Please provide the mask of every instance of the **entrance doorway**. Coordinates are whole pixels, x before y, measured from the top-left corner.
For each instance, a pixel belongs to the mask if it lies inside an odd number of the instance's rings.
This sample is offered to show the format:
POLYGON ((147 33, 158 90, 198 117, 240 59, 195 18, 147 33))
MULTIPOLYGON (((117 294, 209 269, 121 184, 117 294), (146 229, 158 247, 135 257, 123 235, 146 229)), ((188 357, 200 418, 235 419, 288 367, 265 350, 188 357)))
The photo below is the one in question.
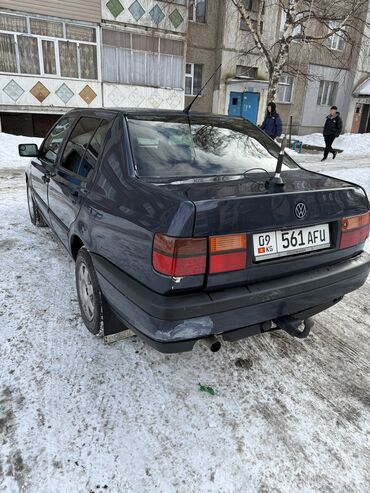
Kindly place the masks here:
POLYGON ((250 92, 231 92, 230 94, 229 109, 228 114, 231 116, 237 116, 242 117, 248 120, 252 123, 256 124, 257 122, 259 103, 260 97, 260 93, 250 92))
POLYGON ((2 131, 6 133, 31 137, 45 137, 49 130, 60 117, 62 115, 48 114, 15 113, 0 113, 2 131))
POLYGON ((359 133, 369 133, 370 131, 370 105, 368 104, 364 104, 362 108, 361 121, 360 119, 359 133))

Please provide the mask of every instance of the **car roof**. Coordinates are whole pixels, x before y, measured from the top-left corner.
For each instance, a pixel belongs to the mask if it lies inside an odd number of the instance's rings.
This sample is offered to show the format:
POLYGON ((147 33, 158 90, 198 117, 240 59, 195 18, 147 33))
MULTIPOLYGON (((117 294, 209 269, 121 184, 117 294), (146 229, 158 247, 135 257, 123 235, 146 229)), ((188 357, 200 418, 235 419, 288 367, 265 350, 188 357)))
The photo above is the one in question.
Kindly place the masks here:
MULTIPOLYGON (((71 115, 75 114, 78 115, 82 113, 86 114, 87 113, 100 113, 104 112, 114 114, 121 114, 124 116, 154 116, 159 117, 178 116, 180 117, 186 115, 183 110, 158 109, 146 108, 118 108, 120 109, 112 108, 90 108, 82 109, 84 108, 77 109, 77 108, 65 113, 71 115)), ((231 120, 246 120, 240 117, 230 116, 222 114, 209 113, 203 112, 194 112, 190 111, 189 115, 200 117, 211 118, 219 118, 231 120)))

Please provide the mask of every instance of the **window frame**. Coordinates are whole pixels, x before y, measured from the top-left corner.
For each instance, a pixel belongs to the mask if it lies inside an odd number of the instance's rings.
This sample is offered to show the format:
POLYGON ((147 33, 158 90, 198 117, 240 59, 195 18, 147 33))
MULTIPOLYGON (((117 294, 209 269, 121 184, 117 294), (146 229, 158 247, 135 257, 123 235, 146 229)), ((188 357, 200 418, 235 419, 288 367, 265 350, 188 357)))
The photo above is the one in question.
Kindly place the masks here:
POLYGON ((335 99, 338 89, 338 81, 332 81, 323 79, 320 80, 318 96, 317 101, 317 105, 322 106, 330 106, 334 104, 335 99), (327 97, 323 100, 324 95, 327 97))
POLYGON ((187 6, 187 0, 161 0, 167 3, 170 3, 179 5, 185 7, 187 6))
MULTIPOLYGON (((130 126, 130 122, 138 122, 140 121, 149 122, 183 124, 189 128, 186 116, 180 118, 179 115, 145 115, 138 113, 133 113, 124 116, 126 127, 126 131, 132 159, 133 172, 133 178, 140 180, 145 180, 151 182, 163 182, 176 180, 196 178, 204 178, 223 175, 224 176, 240 176, 242 173, 227 173, 187 175, 172 175, 160 176, 148 175, 140 173, 134 141, 135 135, 130 126)), ((200 115, 192 115, 192 126, 200 125, 205 127, 212 126, 228 129, 243 134, 256 140, 276 159, 279 154, 279 147, 265 134, 259 130, 256 126, 245 120, 236 123, 234 120, 227 121, 220 115, 214 115, 207 117, 200 115)), ((285 154, 283 163, 287 168, 296 170, 300 167, 289 155, 285 154)))
MULTIPOLYGON (((194 92, 194 84, 195 76, 194 78, 195 65, 198 65, 202 67, 201 81, 200 88, 202 87, 203 79, 203 69, 204 65, 202 64, 190 63, 192 62, 186 62, 186 65, 190 65, 191 66, 191 70, 190 74, 186 72, 186 66, 185 68, 185 72, 184 93, 186 97, 195 97, 198 93, 199 92, 194 92), (186 93, 186 81, 187 77, 191 79, 191 94, 186 93)), ((200 97, 203 95, 201 94, 198 96, 200 97)))
POLYGON ((245 77, 253 80, 258 78, 258 67, 257 67, 242 65, 237 64, 236 67, 235 72, 235 76, 238 77, 245 77), (249 71, 252 72, 252 75, 248 75, 241 73, 237 73, 239 72, 243 72, 243 69, 245 69, 245 71, 249 71))
MULTIPOLYGON (((88 148, 94 136, 104 120, 109 121, 107 118, 102 118, 97 115, 88 115, 80 114, 76 119, 72 128, 67 136, 66 136, 62 146, 62 151, 60 151, 60 155, 59 160, 57 158, 57 168, 63 172, 75 177, 77 177, 82 181, 88 181, 89 175, 85 177, 63 166, 62 162, 63 158, 67 145, 71 138, 74 131, 81 120, 87 118, 94 119, 98 121, 96 126, 80 159, 79 165, 84 158, 88 148)), ((95 164, 92 168, 92 173, 96 168, 97 164, 100 157, 100 152, 95 164)))
POLYGON ((244 8, 248 11, 253 11, 253 6, 254 0, 243 0, 243 3, 242 1, 244 8))
MULTIPOLYGON (((246 22, 245 19, 241 16, 240 18, 239 29, 246 32, 251 32, 249 27, 246 22)), ((258 21, 257 19, 253 18, 250 19, 252 26, 255 30, 257 29, 258 21)), ((259 27, 261 34, 263 33, 264 25, 264 21, 262 20, 261 19, 259 27)))
POLYGON ((40 36, 39 40, 38 38, 39 53, 42 56, 39 58, 40 62, 40 72, 45 76, 55 76, 58 74, 59 52, 59 45, 48 38, 42 37, 40 36), (55 64, 56 74, 50 74, 46 72, 45 71, 43 41, 52 42, 53 44, 54 50, 55 64))
POLYGON ((40 160, 45 162, 49 167, 56 168, 59 164, 59 159, 62 151, 64 153, 65 142, 69 137, 71 132, 75 127, 76 121, 78 121, 78 116, 74 115, 72 116, 64 115, 54 124, 46 136, 41 144, 39 152, 40 160), (53 131, 63 120, 71 120, 72 122, 62 142, 62 144, 59 148, 54 163, 45 157, 45 150, 44 148, 47 141, 53 131))
MULTIPOLYGON (((132 34, 136 34, 129 31, 130 41, 130 47, 119 47, 104 41, 102 43, 102 52, 104 56, 104 48, 114 50, 116 59, 115 76, 115 80, 106 80, 109 78, 105 76, 104 65, 102 68, 102 81, 115 84, 126 85, 130 85, 178 90, 184 90, 184 81, 178 86, 170 86, 161 84, 161 74, 159 68, 156 77, 155 83, 149 83, 148 72, 148 57, 154 55, 158 57, 158 67, 160 67, 161 61, 161 57, 171 57, 171 70, 173 66, 175 58, 181 60, 181 65, 183 68, 184 60, 184 41, 174 40, 182 43, 182 55, 171 54, 162 52, 161 47, 161 40, 173 39, 168 38, 158 37, 157 51, 150 51, 140 50, 133 47, 133 43, 132 34), (136 52, 144 56, 144 83, 134 82, 134 59, 136 52), (120 81, 120 74, 119 51, 124 50, 129 52, 129 59, 130 67, 127 79, 127 82, 120 81)), ((105 29, 105 31, 111 31, 111 29, 105 29)), ((183 79, 182 75, 179 79, 183 79)))
MULTIPOLYGON (((341 36, 340 35, 341 31, 344 35, 344 30, 341 30, 336 33, 334 33, 330 36, 329 36, 327 41, 327 45, 329 49, 335 51, 342 52, 344 51, 346 47, 346 43, 345 39, 341 36), (340 47, 341 42, 342 43, 342 47, 340 47)), ((329 21, 329 27, 330 29, 334 29, 338 26, 338 22, 334 21, 329 21)))
POLYGON ((199 24, 207 24, 208 0, 192 0, 195 2, 192 4, 190 4, 190 0, 189 0, 188 9, 188 18, 189 22, 193 22, 199 24), (204 17, 204 21, 201 21, 197 20, 197 14, 196 16, 197 10, 197 6, 199 2, 200 1, 204 1, 205 5, 204 17))
POLYGON ((98 82, 101 78, 100 67, 100 44, 98 27, 74 21, 68 21, 52 18, 28 14, 26 15, 16 14, 0 11, 0 15, 11 15, 15 17, 26 18, 27 32, 10 31, 0 30, 0 34, 7 34, 11 36, 15 47, 17 72, 0 72, 2 74, 25 76, 33 76, 63 79, 64 80, 82 80, 98 82), (36 38, 37 42, 39 62, 39 73, 30 74, 21 72, 20 67, 20 62, 18 40, 18 36, 26 36, 36 38), (59 45, 58 41, 62 41, 77 44, 77 50, 78 77, 66 77, 61 75, 61 65, 60 60, 59 45), (80 77, 81 71, 80 45, 86 44, 96 46, 96 79, 88 79, 80 77), (40 35, 31 33, 30 21, 32 19, 42 20, 52 22, 60 22, 63 26, 63 37, 57 37, 44 35, 40 35), (95 42, 74 40, 66 38, 66 29, 69 24, 83 27, 87 27, 95 31, 95 42), (56 74, 49 74, 44 72, 44 51, 42 45, 42 41, 51 41, 54 45, 54 49, 56 65, 56 74))
MULTIPOLYGON (((279 86, 284 86, 284 90, 291 86, 291 93, 290 100, 288 101, 278 99, 275 101, 279 104, 291 104, 293 103, 294 95, 295 81, 295 77, 291 75, 287 74, 283 74, 279 79, 278 88, 279 90, 279 86), (287 79, 291 77, 292 81, 291 85, 286 82, 283 82, 280 80, 284 78, 287 79)), ((286 91, 284 91, 284 96, 285 98, 286 91)), ((277 92, 277 98, 278 96, 278 90, 277 92)))
MULTIPOLYGON (((284 28, 286 23, 287 16, 287 12, 283 9, 281 9, 280 19, 279 30, 279 38, 283 37, 284 32, 284 28)), ((304 25, 300 24, 296 26, 295 26, 292 33, 292 36, 301 36, 294 39, 293 38, 293 42, 300 42, 303 35, 303 26, 304 25)), ((297 16, 296 20, 302 19, 304 17, 303 13, 298 13, 297 16)))

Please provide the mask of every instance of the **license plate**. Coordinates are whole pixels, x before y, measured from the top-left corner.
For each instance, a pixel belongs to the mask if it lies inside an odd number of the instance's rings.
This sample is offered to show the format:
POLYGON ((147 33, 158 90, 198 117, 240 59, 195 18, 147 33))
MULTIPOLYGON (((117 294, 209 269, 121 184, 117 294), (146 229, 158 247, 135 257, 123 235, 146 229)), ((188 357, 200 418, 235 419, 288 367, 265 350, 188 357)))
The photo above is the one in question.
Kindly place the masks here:
POLYGON ((330 232, 328 223, 320 225, 281 231, 276 231, 258 234, 253 235, 254 256, 256 261, 298 254, 321 249, 328 248, 331 246, 330 239, 330 232))

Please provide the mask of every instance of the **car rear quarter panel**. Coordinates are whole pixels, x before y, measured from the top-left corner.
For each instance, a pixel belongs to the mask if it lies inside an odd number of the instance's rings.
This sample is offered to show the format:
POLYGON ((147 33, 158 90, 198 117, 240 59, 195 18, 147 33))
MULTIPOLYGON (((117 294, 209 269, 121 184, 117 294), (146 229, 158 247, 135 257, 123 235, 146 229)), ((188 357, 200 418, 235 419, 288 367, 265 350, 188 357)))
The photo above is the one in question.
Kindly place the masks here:
MULTIPOLYGON (((117 118, 113 126, 102 155, 101 163, 91 190, 87 196, 80 213, 78 227, 89 230, 83 234, 88 236, 89 248, 95 253, 102 256, 129 275, 156 291, 161 293, 170 292, 172 288, 170 279, 155 272, 152 266, 152 251, 154 232, 160 232, 175 236, 192 236, 194 223, 195 208, 193 203, 163 191, 159 187, 141 182, 129 172, 133 169, 127 136, 123 119, 117 118)), ((188 280, 186 286, 190 288, 200 282, 193 278, 188 280)))

